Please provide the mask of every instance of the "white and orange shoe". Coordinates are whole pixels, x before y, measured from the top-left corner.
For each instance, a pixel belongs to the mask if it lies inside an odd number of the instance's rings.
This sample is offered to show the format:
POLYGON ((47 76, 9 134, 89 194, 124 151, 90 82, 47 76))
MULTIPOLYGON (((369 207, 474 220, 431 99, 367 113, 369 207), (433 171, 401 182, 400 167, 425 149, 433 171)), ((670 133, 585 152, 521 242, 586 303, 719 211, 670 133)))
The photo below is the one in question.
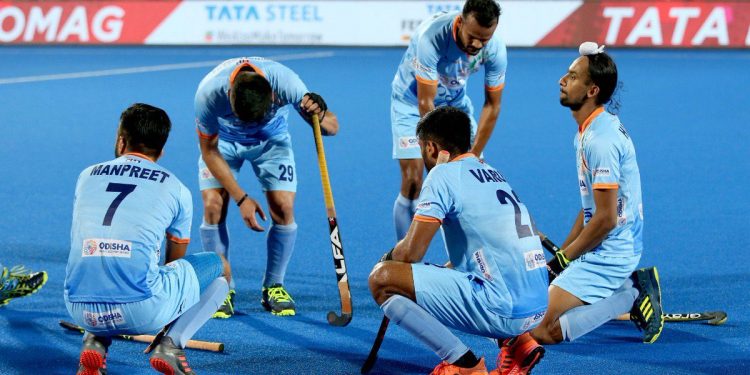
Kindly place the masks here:
POLYGON ((429 375, 487 375, 488 373, 485 363, 484 358, 481 358, 477 365, 472 368, 463 368, 449 363, 444 361, 437 365, 429 375))

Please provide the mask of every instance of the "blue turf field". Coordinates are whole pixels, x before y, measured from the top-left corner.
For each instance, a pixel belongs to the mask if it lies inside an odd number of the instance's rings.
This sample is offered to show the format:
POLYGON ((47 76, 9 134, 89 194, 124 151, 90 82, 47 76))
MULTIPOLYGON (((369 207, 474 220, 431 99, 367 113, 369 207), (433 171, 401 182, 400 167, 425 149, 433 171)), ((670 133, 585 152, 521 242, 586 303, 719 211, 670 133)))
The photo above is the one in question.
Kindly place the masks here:
MULTIPOLYGON (((296 253, 290 265, 286 284, 300 306, 296 318, 277 318, 263 312, 258 302, 265 259, 265 237, 244 229, 234 208, 229 215, 240 315, 228 321, 210 321, 195 338, 225 342, 226 354, 189 351, 190 363, 202 374, 355 374, 366 356, 382 315, 368 293, 366 278, 373 264, 394 242, 391 211, 399 182, 398 167, 391 157, 389 114, 390 83, 403 50, 397 49, 177 48, 0 48, 0 169, 6 176, 0 186, 0 262, 7 266, 19 263, 49 272, 49 282, 37 295, 15 301, 0 310, 0 374, 70 374, 75 371, 81 337, 60 330, 56 321, 68 318, 61 294, 69 245, 72 198, 77 175, 85 166, 111 158, 118 116, 131 103, 141 101, 165 108, 175 124, 161 164, 172 170, 194 192, 193 251, 201 250, 197 230, 202 212, 196 173, 198 152, 192 105, 195 87, 214 61, 245 55, 276 56, 300 75, 310 88, 322 94, 341 121, 340 135, 324 140, 344 244, 354 300, 354 320, 347 328, 331 328, 325 321, 326 312, 339 306, 322 196, 311 131, 295 114, 290 117, 299 181, 296 217, 300 228, 296 253), (99 76, 44 80, 38 76, 149 66, 141 71, 108 71, 99 76), (25 82, 7 80, 19 77, 37 77, 25 82), (200 63, 195 67, 163 64, 200 63)), ((639 344, 639 334, 629 322, 610 323, 576 342, 547 347, 547 355, 534 372, 556 374, 713 374, 750 373, 750 320, 746 313, 750 283, 744 237, 750 209, 747 184, 750 174, 748 89, 750 52, 612 50, 623 82, 621 117, 635 142, 641 169, 646 220, 643 265, 659 265, 666 311, 727 310, 730 320, 720 328, 699 324, 669 324, 655 345, 639 344)), ((580 206, 572 145, 576 126, 567 110, 559 106, 557 81, 577 54, 575 50, 510 50, 507 82, 499 124, 485 153, 489 162, 502 171, 530 209, 540 229, 561 243, 580 206)), ((391 326, 373 373, 428 373, 439 359, 397 326, 391 326)), ((108 358, 110 374, 151 374, 142 344, 115 341, 108 358)), ((489 340, 464 336, 467 344, 493 364, 497 352, 489 340)), ((481 77, 473 77, 469 86, 476 105, 481 103, 481 77)), ((258 185, 247 168, 240 181, 258 195, 258 185)), ((443 262, 442 244, 436 240, 427 258, 443 262)))

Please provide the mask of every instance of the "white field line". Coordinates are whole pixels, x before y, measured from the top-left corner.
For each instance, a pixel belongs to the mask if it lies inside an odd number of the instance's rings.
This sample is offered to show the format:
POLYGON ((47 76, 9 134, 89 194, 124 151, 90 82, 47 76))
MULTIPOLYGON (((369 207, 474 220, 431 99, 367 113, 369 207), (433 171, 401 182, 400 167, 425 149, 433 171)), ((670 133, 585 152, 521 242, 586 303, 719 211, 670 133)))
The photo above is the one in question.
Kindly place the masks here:
MULTIPOLYGON (((206 61, 146 66, 89 71, 43 75, 26 76, 0 79, 0 85, 60 80, 99 77, 155 72, 211 67, 215 66, 225 60, 206 61)), ((267 58, 276 61, 288 61, 293 60, 316 59, 330 57, 334 55, 334 51, 321 51, 317 52, 290 54, 271 56, 267 58)))

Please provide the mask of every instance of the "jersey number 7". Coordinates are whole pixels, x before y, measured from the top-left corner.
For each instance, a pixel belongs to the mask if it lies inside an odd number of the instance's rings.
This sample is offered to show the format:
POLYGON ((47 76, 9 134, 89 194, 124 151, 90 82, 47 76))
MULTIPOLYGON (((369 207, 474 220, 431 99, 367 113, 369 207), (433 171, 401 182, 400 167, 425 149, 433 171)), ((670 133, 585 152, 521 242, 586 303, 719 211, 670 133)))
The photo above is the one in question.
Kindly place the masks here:
POLYGON ((102 225, 105 226, 110 226, 114 215, 121 202, 123 201, 125 197, 134 191, 137 185, 131 184, 109 183, 106 190, 108 192, 120 192, 118 194, 110 205, 104 218, 102 225))

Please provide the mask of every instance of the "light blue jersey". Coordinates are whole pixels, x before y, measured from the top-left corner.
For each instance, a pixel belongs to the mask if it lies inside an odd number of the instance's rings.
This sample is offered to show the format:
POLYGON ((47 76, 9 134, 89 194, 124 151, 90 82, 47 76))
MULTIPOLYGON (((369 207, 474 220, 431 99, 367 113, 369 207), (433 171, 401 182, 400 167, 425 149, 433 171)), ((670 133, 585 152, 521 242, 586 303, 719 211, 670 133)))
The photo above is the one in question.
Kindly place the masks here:
POLYGON ((164 286, 161 273, 170 272, 170 267, 159 267, 160 249, 166 235, 171 241, 182 243, 189 242, 192 216, 192 199, 189 190, 170 172, 141 154, 130 153, 113 160, 88 167, 79 176, 76 188, 71 235, 71 247, 66 271, 65 292, 66 301, 96 303, 124 303, 142 301, 154 295, 162 294, 164 286))
POLYGON ((604 256, 617 257, 630 257, 641 254, 643 247, 642 240, 643 214, 640 175, 633 143, 618 117, 605 111, 601 106, 592 113, 579 129, 574 141, 577 158, 577 166, 585 226, 596 212, 593 194, 594 189, 617 189, 617 224, 604 241, 592 251, 604 256))
POLYGON ((486 89, 492 91, 501 90, 504 86, 507 63, 507 54, 505 44, 496 32, 484 48, 475 56, 468 55, 457 46, 456 21, 460 13, 454 13, 440 13, 423 22, 413 34, 408 48, 402 59, 392 85, 394 98, 417 105, 417 81, 438 86, 436 98, 434 102, 435 106, 460 104, 464 97, 468 76, 484 66, 486 89))
POLYGON ((543 312, 547 309, 547 293, 548 279, 545 259, 539 238, 527 209, 500 173, 471 154, 465 154, 448 163, 439 165, 432 169, 424 182, 414 220, 441 222, 445 243, 449 258, 455 270, 471 274, 487 291, 488 309, 505 318, 522 318, 543 312))
POLYGON ((200 83, 195 96, 195 105, 196 122, 199 134, 202 138, 211 138, 218 135, 222 140, 241 143, 246 145, 255 144, 288 131, 287 119, 289 111, 287 105, 291 105, 301 114, 299 106, 303 97, 308 91, 306 87, 295 72, 280 63, 258 57, 243 57, 226 60, 211 71, 200 83), (229 99, 229 89, 234 78, 241 68, 250 67, 269 81, 273 94, 273 101, 270 109, 263 120, 252 123, 246 123, 237 118, 232 111, 229 99))

